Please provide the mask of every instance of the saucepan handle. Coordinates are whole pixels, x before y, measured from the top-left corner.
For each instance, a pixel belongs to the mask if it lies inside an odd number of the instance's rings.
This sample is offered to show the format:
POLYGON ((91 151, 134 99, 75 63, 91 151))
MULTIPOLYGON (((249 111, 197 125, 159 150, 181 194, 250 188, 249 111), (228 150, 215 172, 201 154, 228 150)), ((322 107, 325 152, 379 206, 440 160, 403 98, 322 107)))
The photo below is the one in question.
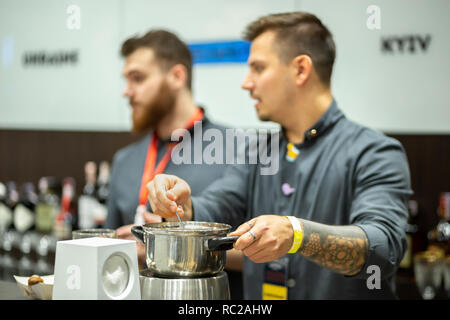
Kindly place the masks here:
POLYGON ((215 251, 223 251, 232 249, 233 247, 234 242, 240 237, 238 236, 231 236, 227 237, 220 237, 208 239, 207 244, 208 250, 215 251))
POLYGON ((142 226, 136 225, 138 226, 133 226, 131 229, 131 231, 135 237, 139 240, 144 243, 144 232, 142 226))

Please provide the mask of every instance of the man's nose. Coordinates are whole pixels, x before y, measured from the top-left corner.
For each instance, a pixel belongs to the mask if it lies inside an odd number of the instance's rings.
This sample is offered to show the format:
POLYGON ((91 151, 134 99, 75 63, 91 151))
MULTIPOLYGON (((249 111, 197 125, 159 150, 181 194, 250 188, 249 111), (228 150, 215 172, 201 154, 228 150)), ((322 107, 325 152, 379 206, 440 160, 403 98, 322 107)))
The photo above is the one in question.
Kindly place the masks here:
POLYGON ((131 97, 133 93, 129 85, 126 85, 123 91, 123 96, 127 97, 131 97))
POLYGON ((243 81, 241 85, 241 88, 245 90, 249 90, 249 91, 253 89, 254 85, 253 81, 250 78, 248 74, 247 74, 243 81))

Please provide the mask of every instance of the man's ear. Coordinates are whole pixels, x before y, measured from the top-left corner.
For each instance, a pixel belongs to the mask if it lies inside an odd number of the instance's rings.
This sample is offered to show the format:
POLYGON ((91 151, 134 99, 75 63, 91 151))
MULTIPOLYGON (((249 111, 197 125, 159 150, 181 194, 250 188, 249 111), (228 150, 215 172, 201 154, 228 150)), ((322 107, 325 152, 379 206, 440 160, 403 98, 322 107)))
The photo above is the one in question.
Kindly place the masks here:
POLYGON ((169 85, 172 89, 177 90, 182 88, 186 86, 187 76, 187 72, 186 67, 181 64, 176 64, 169 70, 168 75, 168 81, 169 85))
POLYGON ((296 85, 301 86, 303 86, 309 78, 310 78, 313 71, 313 64, 311 58, 307 55, 299 55, 292 60, 291 65, 292 66, 295 78, 296 85))

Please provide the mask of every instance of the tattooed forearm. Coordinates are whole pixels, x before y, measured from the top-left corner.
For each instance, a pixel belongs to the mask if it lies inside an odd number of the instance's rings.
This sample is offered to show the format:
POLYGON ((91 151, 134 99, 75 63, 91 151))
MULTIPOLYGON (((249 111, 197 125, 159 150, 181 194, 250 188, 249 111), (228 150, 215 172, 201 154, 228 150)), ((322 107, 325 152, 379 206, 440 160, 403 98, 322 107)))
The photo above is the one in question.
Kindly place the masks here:
POLYGON ((310 260, 341 274, 350 275, 356 274, 361 270, 365 263, 368 251, 368 240, 363 230, 356 226, 330 226, 301 219, 304 230, 304 239, 299 252, 301 254, 310 260))

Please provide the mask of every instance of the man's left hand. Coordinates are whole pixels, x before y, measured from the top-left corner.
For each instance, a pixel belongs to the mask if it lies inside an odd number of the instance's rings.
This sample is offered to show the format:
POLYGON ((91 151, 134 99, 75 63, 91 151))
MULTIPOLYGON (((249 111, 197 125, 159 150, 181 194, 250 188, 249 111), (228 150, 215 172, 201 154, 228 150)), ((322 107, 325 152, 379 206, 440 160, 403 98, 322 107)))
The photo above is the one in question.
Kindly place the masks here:
POLYGON ((293 243, 294 235, 292 225, 288 219, 284 216, 272 215, 263 215, 242 224, 233 232, 228 236, 240 236, 234 245, 235 249, 240 250, 251 260, 256 263, 261 263, 275 260, 285 255, 290 249, 293 243))

